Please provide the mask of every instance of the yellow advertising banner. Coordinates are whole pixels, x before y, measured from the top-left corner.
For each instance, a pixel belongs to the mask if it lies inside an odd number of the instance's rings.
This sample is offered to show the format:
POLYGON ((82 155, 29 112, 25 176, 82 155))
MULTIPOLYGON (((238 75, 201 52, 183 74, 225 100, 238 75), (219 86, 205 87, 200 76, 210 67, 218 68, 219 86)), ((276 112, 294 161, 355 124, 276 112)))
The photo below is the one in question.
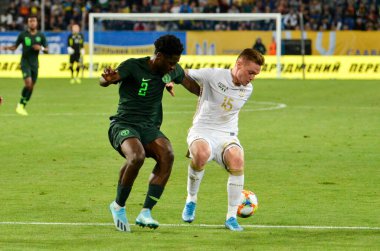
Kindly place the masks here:
MULTIPOLYGON (((269 46, 275 33, 271 31, 214 31, 210 32, 204 31, 191 31, 187 33, 187 55, 236 55, 244 48, 252 48, 256 39, 260 37, 268 52, 269 46)), ((380 56, 380 45, 379 41, 380 35, 380 31, 332 31, 328 32, 306 31, 304 37, 311 40, 312 46, 312 55, 376 55, 380 56)), ((284 31, 282 34, 282 39, 301 39, 301 31, 284 31)))
MULTIPOLYGON (((380 56, 373 56, 369 57, 359 56, 305 56, 303 61, 302 56, 283 56, 281 59, 281 77, 291 79, 300 79, 304 77, 307 79, 380 79, 380 56)), ((69 57, 66 55, 40 55, 40 61, 39 78, 69 78, 70 74, 68 61, 69 57)), ((236 56, 202 56, 182 56, 180 62, 181 66, 188 69, 209 68, 232 68, 236 60, 236 56)), ((21 78, 20 63, 20 55, 0 55, 0 78, 21 78)), ((127 56, 109 55, 94 56, 93 64, 94 68, 93 77, 99 77, 105 67, 110 66, 115 68, 123 61, 129 58, 135 57, 143 57, 138 55, 127 56)), ((266 62, 261 71, 259 78, 277 78, 277 60, 275 56, 265 56, 266 62)), ((88 57, 84 58, 84 77, 88 79, 89 75, 88 69, 89 65, 88 57)))

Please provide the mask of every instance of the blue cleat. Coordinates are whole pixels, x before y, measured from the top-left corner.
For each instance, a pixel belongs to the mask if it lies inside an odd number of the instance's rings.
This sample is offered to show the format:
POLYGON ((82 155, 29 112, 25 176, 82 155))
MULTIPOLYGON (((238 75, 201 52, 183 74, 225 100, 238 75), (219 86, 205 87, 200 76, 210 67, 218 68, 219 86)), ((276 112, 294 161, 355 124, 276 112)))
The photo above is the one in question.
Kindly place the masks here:
POLYGON ((125 232, 131 232, 130 227, 126 216, 126 212, 125 207, 121 207, 120 210, 116 210, 114 206, 114 202, 112 202, 109 207, 112 214, 115 226, 117 230, 125 232))
POLYGON ((225 223, 225 227, 233 231, 243 231, 243 229, 238 223, 236 218, 232 217, 230 217, 225 223))
POLYGON ((152 218, 150 209, 143 209, 137 217, 136 220, 136 225, 143 227, 147 227, 153 229, 155 229, 159 227, 159 223, 155 220, 152 218))
POLYGON ((184 222, 186 222, 190 223, 195 220, 195 215, 196 203, 192 202, 187 202, 189 203, 186 203, 182 213, 182 218, 184 222))

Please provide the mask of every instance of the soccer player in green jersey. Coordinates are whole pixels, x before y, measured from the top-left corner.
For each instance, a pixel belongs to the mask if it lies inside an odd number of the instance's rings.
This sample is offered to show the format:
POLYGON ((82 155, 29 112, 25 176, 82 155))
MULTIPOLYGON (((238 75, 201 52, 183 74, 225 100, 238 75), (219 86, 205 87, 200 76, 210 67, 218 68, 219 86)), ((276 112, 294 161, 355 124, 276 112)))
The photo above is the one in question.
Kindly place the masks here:
POLYGON ((173 95, 173 83, 181 83, 186 89, 199 96, 200 90, 199 85, 184 79, 184 72, 178 63, 183 50, 183 46, 178 38, 172 35, 164 35, 155 41, 155 51, 153 57, 131 58, 121 63, 116 70, 106 68, 100 80, 100 85, 106 87, 112 84, 119 84, 119 100, 117 114, 111 117, 111 123, 108 134, 111 145, 127 160, 120 169, 116 199, 110 205, 115 227, 120 231, 130 232, 130 228, 126 215, 125 204, 139 171, 143 164, 146 157, 152 157, 156 162, 150 177, 148 189, 143 208, 136 219, 136 225, 152 228, 157 228, 160 224, 151 217, 151 211, 160 198, 170 175, 174 159, 173 151, 170 142, 160 130, 163 115, 162 106, 163 92, 165 88, 173 95))
POLYGON ((29 16, 27 20, 27 31, 24 31, 19 34, 17 39, 15 45, 2 47, 5 50, 16 50, 19 45, 22 44, 22 48, 21 67, 23 77, 25 85, 22 91, 20 101, 16 108, 16 112, 21 115, 28 115, 25 107, 27 103, 30 99, 33 91, 34 86, 36 83, 38 75, 38 66, 39 68, 38 60, 39 52, 41 51, 48 54, 47 42, 46 38, 44 34, 38 31, 38 21, 36 16, 29 16))

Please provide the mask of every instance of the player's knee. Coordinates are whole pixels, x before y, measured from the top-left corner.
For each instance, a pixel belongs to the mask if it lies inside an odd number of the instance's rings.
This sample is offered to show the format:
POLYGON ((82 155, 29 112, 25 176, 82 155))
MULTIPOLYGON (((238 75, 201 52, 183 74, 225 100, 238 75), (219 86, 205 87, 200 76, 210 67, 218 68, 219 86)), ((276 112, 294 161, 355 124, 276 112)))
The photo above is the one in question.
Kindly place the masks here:
POLYGON ((244 174, 244 166, 230 166, 232 167, 228 167, 228 171, 233 175, 239 176, 244 174))
POLYGON ((139 168, 142 166, 145 160, 145 153, 141 152, 137 152, 130 155, 131 156, 126 156, 127 161, 129 166, 131 166, 139 168))
POLYGON ((210 152, 208 151, 198 151, 194 154, 193 155, 193 166, 197 169, 203 169, 203 168, 207 163, 210 156, 210 152))

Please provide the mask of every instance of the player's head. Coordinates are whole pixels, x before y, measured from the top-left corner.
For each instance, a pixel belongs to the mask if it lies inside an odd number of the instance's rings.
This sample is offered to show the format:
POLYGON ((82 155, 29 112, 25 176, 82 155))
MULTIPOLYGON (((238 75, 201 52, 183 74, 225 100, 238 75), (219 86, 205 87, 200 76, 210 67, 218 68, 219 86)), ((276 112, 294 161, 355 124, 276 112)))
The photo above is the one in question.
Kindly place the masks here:
POLYGON ((72 32, 75 33, 79 33, 80 31, 80 26, 77 24, 73 24, 72 27, 72 32))
POLYGON ((175 68, 175 66, 179 61, 181 54, 184 49, 182 44, 176 36, 172 35, 165 35, 158 38, 154 43, 155 47, 155 53, 153 62, 155 70, 156 70, 161 74, 165 74, 169 72, 175 68))
POLYGON ((32 15, 28 17, 27 20, 27 25, 28 29, 29 29, 33 31, 37 29, 38 25, 38 21, 37 17, 38 16, 32 15))
POLYGON ((261 53, 256 50, 248 48, 242 51, 239 55, 233 70, 234 83, 237 85, 241 85, 245 86, 249 84, 255 77, 257 75, 260 73, 261 67, 264 63, 264 58, 261 53))

